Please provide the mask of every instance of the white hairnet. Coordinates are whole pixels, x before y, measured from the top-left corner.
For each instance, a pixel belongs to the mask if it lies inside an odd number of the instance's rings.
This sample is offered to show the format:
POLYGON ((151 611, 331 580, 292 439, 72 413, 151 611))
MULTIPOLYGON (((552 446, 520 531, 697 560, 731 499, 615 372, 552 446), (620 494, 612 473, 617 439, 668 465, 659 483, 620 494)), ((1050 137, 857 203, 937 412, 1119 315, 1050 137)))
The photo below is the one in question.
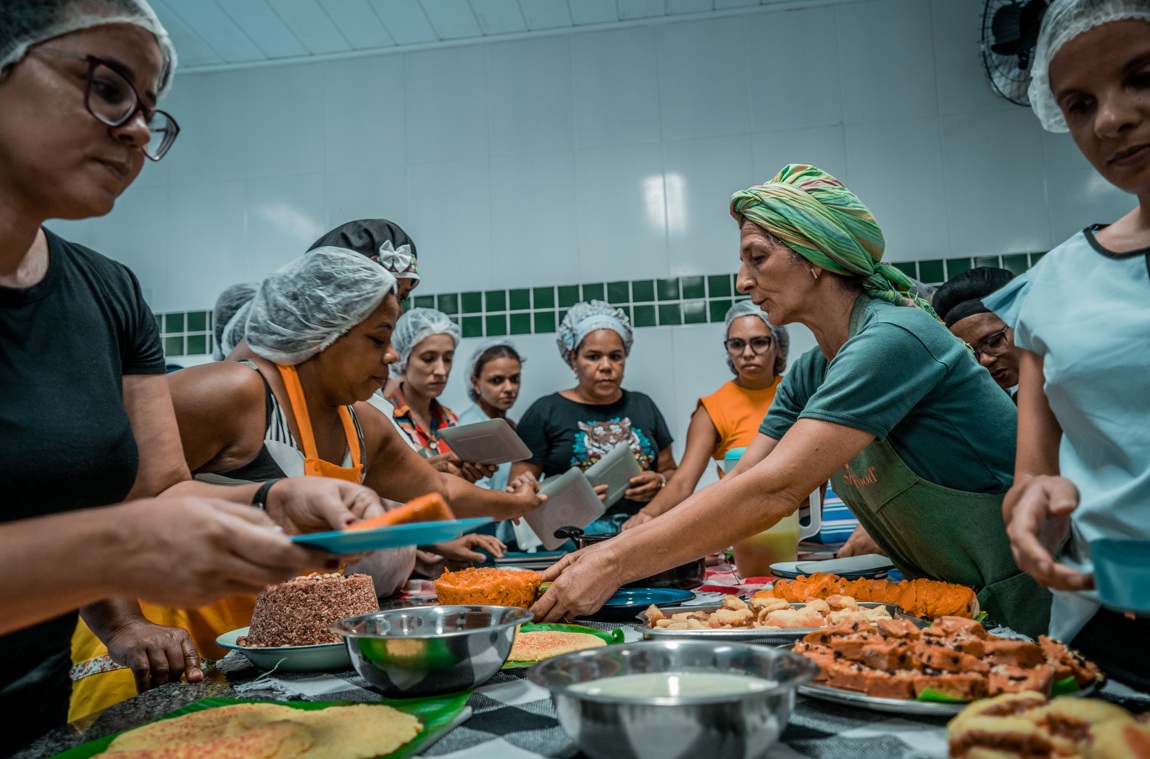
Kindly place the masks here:
POLYGON ((344 249, 329 247, 312 251, 275 271, 264 280, 254 298, 247 306, 246 337, 252 350, 262 357, 279 364, 292 365, 301 363, 323 351, 343 335, 364 321, 397 286, 395 278, 381 267, 363 256, 344 249))
POLYGON ((226 288, 217 298, 213 312, 213 332, 215 340, 214 357, 218 360, 222 360, 234 348, 236 343, 232 343, 225 352, 223 338, 225 330, 233 318, 243 306, 252 300, 259 288, 259 283, 239 283, 226 288))
POLYGON ((406 369, 407 363, 414 348, 426 338, 439 334, 448 334, 457 348, 461 337, 460 328, 444 313, 435 309, 425 308, 414 308, 405 311, 399 320, 392 338, 392 344, 399 357, 398 361, 391 365, 391 377, 400 377, 406 369))
POLYGON ((1054 96, 1049 78, 1049 68, 1051 61, 1063 45, 1093 28, 1109 22, 1132 19, 1150 21, 1150 0, 1055 0, 1049 7, 1044 16, 1031 68, 1032 77, 1028 92, 1032 108, 1046 130, 1054 132, 1067 132, 1068 127, 1054 96))
POLYGON ((467 391, 469 398, 473 401, 478 401, 479 396, 470 382, 471 378, 476 376, 480 370, 479 364, 486 354, 489 360, 503 357, 512 358, 524 364, 526 359, 520 355, 513 341, 508 338, 491 338, 481 343, 472 355, 468 363, 466 376, 467 382, 467 391))
POLYGON ((568 312, 559 327, 557 341, 563 360, 572 366, 571 353, 576 351, 586 336, 595 330, 606 329, 614 331, 621 337, 625 355, 629 355, 633 342, 632 331, 629 319, 624 311, 600 300, 576 303, 568 312))
MULTIPOLYGON (((780 374, 785 370, 789 348, 789 335, 785 326, 775 326, 769 321, 768 316, 762 309, 749 300, 744 300, 735 303, 726 313, 724 324, 724 340, 726 339, 733 321, 739 318, 747 316, 757 316, 764 322, 769 329, 777 347, 776 359, 774 368, 775 374, 780 374)), ((734 366, 728 354, 728 363, 733 373, 734 366)))
POLYGON ((168 34, 146 0, 3 0, 0 4, 0 72, 23 58, 29 47, 62 35, 107 24, 126 23, 139 26, 154 34, 160 49, 163 64, 155 87, 160 98, 168 92, 177 61, 176 53, 168 34))

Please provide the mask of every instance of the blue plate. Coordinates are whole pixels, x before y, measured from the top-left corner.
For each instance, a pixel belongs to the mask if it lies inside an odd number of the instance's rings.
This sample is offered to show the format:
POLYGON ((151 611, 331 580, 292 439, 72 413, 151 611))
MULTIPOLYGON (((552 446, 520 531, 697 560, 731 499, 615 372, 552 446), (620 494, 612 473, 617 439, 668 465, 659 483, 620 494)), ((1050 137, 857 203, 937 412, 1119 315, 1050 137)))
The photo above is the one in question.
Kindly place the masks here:
POLYGON ((607 600, 598 612, 590 616, 594 618, 616 620, 624 619, 629 620, 634 619, 638 613, 647 609, 650 605, 663 606, 677 605, 695 598, 695 592, 671 588, 622 588, 607 600))
POLYGON ((446 521, 407 523, 371 529, 325 532, 294 536, 291 541, 308 546, 322 549, 334 554, 342 554, 369 551, 413 545, 423 545, 450 540, 460 537, 463 533, 478 526, 493 521, 491 517, 483 517, 446 521))

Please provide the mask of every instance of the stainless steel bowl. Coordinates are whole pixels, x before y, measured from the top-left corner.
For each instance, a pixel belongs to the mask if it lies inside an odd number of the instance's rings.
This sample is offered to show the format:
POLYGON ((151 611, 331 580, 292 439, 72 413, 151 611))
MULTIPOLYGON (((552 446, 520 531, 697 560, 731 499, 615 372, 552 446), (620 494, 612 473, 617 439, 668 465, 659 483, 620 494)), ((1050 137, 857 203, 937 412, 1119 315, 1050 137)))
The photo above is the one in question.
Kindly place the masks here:
POLYGON ((331 632, 344 638, 354 668, 377 691, 390 697, 417 697, 460 691, 482 683, 498 671, 509 655, 518 625, 531 620, 532 613, 520 608, 478 605, 434 606, 388 610, 346 619, 329 628, 331 632))
POLYGON ((746 644, 678 640, 628 644, 566 654, 543 661, 528 672, 529 680, 551 691, 561 726, 573 737, 586 754, 597 759, 670 759, 708 756, 747 759, 763 756, 780 736, 792 712, 797 688, 813 679, 819 668, 812 662, 788 651, 746 644), (682 673, 687 672, 727 673, 765 679, 775 684, 765 690, 735 695, 683 695, 667 698, 594 695, 571 690, 578 683, 640 673, 682 673))

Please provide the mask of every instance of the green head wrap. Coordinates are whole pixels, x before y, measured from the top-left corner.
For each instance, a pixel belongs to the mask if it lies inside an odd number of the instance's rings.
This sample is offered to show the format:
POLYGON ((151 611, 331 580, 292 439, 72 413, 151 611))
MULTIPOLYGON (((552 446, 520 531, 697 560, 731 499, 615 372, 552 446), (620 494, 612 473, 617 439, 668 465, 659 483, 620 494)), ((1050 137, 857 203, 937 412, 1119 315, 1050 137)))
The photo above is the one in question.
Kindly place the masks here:
POLYGON ((881 262, 885 244, 881 230, 868 208, 836 178, 815 167, 790 163, 769 182, 734 194, 730 202, 731 215, 741 224, 746 219, 768 231, 790 248, 815 265, 831 272, 861 280, 863 289, 868 295, 902 306, 917 306, 935 315, 929 303, 918 296, 914 284, 896 267, 881 262))

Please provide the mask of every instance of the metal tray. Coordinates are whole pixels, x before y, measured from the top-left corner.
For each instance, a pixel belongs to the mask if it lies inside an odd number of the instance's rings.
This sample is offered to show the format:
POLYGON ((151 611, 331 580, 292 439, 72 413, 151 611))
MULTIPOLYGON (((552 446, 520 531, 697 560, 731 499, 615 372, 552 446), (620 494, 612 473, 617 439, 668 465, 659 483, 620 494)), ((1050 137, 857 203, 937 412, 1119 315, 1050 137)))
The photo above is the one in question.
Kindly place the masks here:
MULTIPOLYGON (((881 712, 906 715, 950 717, 957 714, 972 702, 949 702, 921 701, 914 699, 898 699, 870 696, 860 692, 813 683, 799 686, 798 692, 805 696, 844 705, 881 712)), ((1077 697, 1088 697, 1093 695, 1105 684, 1105 677, 1100 675, 1094 682, 1070 695, 1077 697)), ((793 648, 793 643, 785 648, 793 648)))
MULTIPOLYGON (((745 628, 697 630, 671 630, 649 626, 649 621, 643 613, 637 617, 645 623, 639 629, 645 640, 655 640, 673 638, 706 639, 716 639, 726 641, 750 641, 757 640, 794 641, 823 628, 797 628, 791 629, 745 628)), ((872 602, 860 602, 858 606, 867 608, 886 607, 892 618, 909 620, 922 629, 930 624, 921 618, 905 615, 897 605, 872 602)), ((696 606, 670 607, 661 609, 668 617, 675 613, 687 611, 712 612, 722 608, 721 604, 720 605, 696 606)), ((805 603, 790 603, 791 608, 802 608, 805 603)))

